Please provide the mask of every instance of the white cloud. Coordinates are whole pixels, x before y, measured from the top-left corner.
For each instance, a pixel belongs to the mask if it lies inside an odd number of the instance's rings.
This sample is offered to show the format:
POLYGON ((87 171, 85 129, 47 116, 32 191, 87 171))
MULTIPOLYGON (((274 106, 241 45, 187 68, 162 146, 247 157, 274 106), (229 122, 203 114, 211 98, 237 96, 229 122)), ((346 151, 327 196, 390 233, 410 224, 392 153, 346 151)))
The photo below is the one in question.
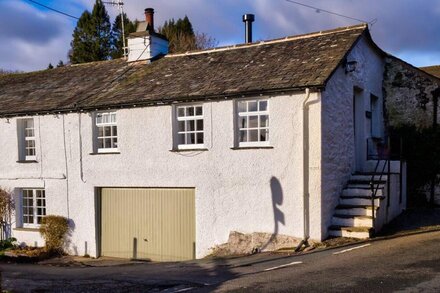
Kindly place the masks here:
MULTIPOLYGON (((255 40, 267 39, 305 33, 355 24, 357 22, 346 19, 292 4, 282 0, 224 0, 220 1, 206 0, 148 0, 125 0, 124 10, 131 19, 144 19, 143 11, 147 6, 155 8, 156 27, 171 18, 179 18, 187 14, 196 30, 207 33, 217 39, 221 45, 243 42, 244 27, 240 17, 245 13, 256 13, 256 20, 254 24, 255 40)), ((373 38, 382 49, 393 54, 406 57, 408 61, 418 64, 439 60, 436 56, 440 55, 440 2, 435 0, 414 1, 410 0, 371 0, 367 1, 349 0, 297 0, 304 3, 369 21, 375 18, 379 19, 371 30, 373 38)), ((6 18, 1 16, 13 9, 14 23, 0 29, 0 39, 5 40, 0 43, 0 67, 11 69, 32 70, 46 67, 49 62, 56 62, 60 59, 65 59, 70 45, 71 35, 76 22, 63 16, 47 11, 42 11, 23 1, 0 2, 0 20, 6 18)), ((95 0, 80 0, 62 5, 55 1, 51 4, 67 12, 79 16, 84 9, 92 10, 95 0)), ((117 13, 117 9, 108 6, 109 13, 113 18, 117 13)))
POLYGON ((8 1, 0 4, 0 17, 7 25, 0 25, 0 37, 3 41, 0 44, 0 68, 15 70, 27 71, 46 68, 49 62, 56 63, 60 60, 66 60, 67 50, 65 45, 70 43, 71 33, 71 21, 62 16, 55 14, 49 14, 41 11, 20 1, 8 1))

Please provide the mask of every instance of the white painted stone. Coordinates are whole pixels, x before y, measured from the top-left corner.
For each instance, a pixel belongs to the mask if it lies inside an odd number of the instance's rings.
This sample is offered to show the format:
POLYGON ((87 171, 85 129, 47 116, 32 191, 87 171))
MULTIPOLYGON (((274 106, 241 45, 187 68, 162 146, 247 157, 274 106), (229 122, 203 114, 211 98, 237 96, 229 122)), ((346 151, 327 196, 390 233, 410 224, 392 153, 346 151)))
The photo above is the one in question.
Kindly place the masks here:
MULTIPOLYGON (((342 191, 342 195, 345 196, 371 196, 372 194, 372 193, 371 189, 352 188, 347 188, 342 191)), ((382 196, 383 194, 383 189, 377 189, 376 194, 376 196, 382 196)))
POLYGON ((346 237, 351 238, 366 239, 370 237, 369 233, 367 232, 360 232, 341 230, 330 230, 329 232, 330 236, 337 237, 346 237))
POLYGON ((387 181, 387 175, 375 175, 374 177, 371 175, 353 175, 352 177, 351 175, 351 180, 356 181, 363 181, 368 184, 370 181, 371 183, 371 179, 373 179, 373 181, 378 181, 382 182, 383 181, 387 181))
MULTIPOLYGON (((322 193, 321 206, 326 207, 322 212, 322 239, 327 236, 327 227, 331 225, 331 221, 334 210, 339 201, 339 197, 352 172, 357 171, 355 164, 353 104, 354 87, 363 88, 364 110, 370 109, 370 94, 377 96, 382 102, 382 78, 385 64, 383 58, 369 45, 367 40, 362 38, 348 55, 346 60, 357 61, 356 71, 347 74, 342 66, 337 69, 329 81, 325 90, 322 94, 322 178, 322 193), (336 125, 345 125, 342 128, 336 125)), ((366 140, 370 132, 369 123, 363 123, 363 128, 366 140)), ((359 153, 366 154, 366 146, 364 142, 359 153)), ((366 156, 360 159, 366 162, 366 156)), ((379 132, 383 133, 383 126, 379 132)))
POLYGON ((128 62, 150 60, 155 57, 161 54, 163 55, 168 54, 168 41, 160 38, 154 35, 149 35, 142 37, 129 37, 127 42, 128 50, 128 62))
POLYGON ((335 216, 332 219, 332 221, 333 225, 349 227, 369 227, 369 228, 373 227, 373 224, 372 219, 365 218, 357 216, 358 217, 354 216, 351 218, 346 218, 335 216))
MULTIPOLYGON (((270 97, 270 143, 273 149, 250 149, 234 150, 234 104, 232 100, 212 101, 203 103, 205 118, 205 151, 173 152, 172 106, 160 106, 117 110, 119 154, 95 155, 93 147, 93 121, 91 113, 35 116, 37 139, 37 163, 18 164, 17 118, 0 120, 0 131, 5 138, 0 153, 0 187, 12 189, 17 195, 20 188, 46 188, 47 213, 66 216, 71 219, 72 229, 68 251, 73 254, 97 256, 98 252, 97 217, 97 191, 101 187, 191 187, 196 189, 196 256, 200 258, 208 254, 211 248, 226 242, 231 231, 249 234, 254 232, 282 234, 290 237, 301 238, 306 234, 319 241, 327 237, 333 214, 341 192, 355 169, 353 123, 353 87, 363 88, 366 96, 371 93, 381 98, 383 61, 362 38, 347 57, 358 62, 357 71, 347 74, 341 65, 328 82, 325 92, 311 92, 307 127, 309 134, 309 163, 307 172, 309 176, 309 201, 304 200, 303 145, 304 92, 270 97)), ((12 234, 30 245, 43 243, 38 233, 14 230, 12 234)), ((19 212, 13 227, 20 226, 19 212)), ((365 123, 366 137, 370 131, 365 123)))
MULTIPOLYGON (((47 200, 47 213, 68 216, 74 225, 69 252, 75 254, 96 256, 96 187, 196 187, 196 256, 201 257, 206 255, 211 247, 226 242, 230 231, 276 233, 302 238, 303 234, 302 153, 302 103, 305 97, 303 92, 295 95, 271 97, 270 102, 270 142, 274 149, 234 150, 233 100, 204 103, 206 151, 182 152, 172 152, 172 106, 164 106, 117 110, 119 154, 93 155, 92 117, 89 113, 77 114, 35 116, 37 139, 37 163, 21 164, 16 162, 18 153, 16 132, 17 118, 0 120, 0 132, 10 138, 0 149, 0 186, 17 191, 21 188, 45 187, 47 200), (279 182, 280 188, 271 185, 271 178, 279 182), (77 128, 81 119, 81 131, 77 128), (65 130, 63 136, 63 119, 65 130)), ((14 236, 18 236, 20 241, 33 245, 35 241, 42 243, 38 233, 13 231, 14 236)), ((311 178, 319 181, 320 175, 319 168, 311 178)), ((320 214, 315 214, 315 222, 319 222, 320 214)))
MULTIPOLYGON (((350 197, 346 198, 347 197, 341 197, 340 200, 340 204, 345 205, 371 205, 372 203, 372 202, 371 198, 354 197, 350 197)), ((375 206, 380 206, 380 199, 376 199, 374 200, 375 206)))
POLYGON ((335 214, 345 215, 362 216, 372 216, 372 209, 370 208, 355 207, 353 208, 343 208, 345 209, 339 208, 335 210, 335 214))

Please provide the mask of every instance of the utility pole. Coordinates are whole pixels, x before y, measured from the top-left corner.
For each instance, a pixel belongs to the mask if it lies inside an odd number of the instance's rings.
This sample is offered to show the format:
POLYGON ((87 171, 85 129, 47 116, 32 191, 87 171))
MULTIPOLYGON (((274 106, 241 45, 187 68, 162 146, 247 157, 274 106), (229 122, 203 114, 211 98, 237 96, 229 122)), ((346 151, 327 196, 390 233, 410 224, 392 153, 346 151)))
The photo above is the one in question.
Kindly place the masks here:
POLYGON ((124 2, 123 4, 122 0, 113 0, 108 2, 106 1, 105 1, 102 3, 114 6, 118 6, 117 7, 121 16, 121 21, 122 37, 123 45, 122 47, 123 51, 123 55, 125 59, 128 56, 127 51, 126 41, 125 36, 124 14, 123 8, 124 2))

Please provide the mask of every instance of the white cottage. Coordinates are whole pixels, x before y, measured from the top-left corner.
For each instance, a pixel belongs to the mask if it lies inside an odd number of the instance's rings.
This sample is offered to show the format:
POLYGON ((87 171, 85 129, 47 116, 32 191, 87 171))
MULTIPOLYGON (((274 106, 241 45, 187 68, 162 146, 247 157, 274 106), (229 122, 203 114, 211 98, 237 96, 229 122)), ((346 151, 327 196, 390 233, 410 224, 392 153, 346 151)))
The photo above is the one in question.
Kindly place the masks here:
MULTIPOLYGON (((383 113, 382 87, 386 54, 373 43, 366 24, 274 40, 179 54, 167 54, 162 37, 147 25, 146 30, 130 36, 129 43, 137 47, 130 52, 129 60, 116 60, 75 65, 37 72, 0 76, 0 132, 3 136, 0 151, 0 186, 14 193, 16 202, 15 220, 12 225, 12 235, 28 245, 44 245, 37 228, 43 215, 54 214, 69 218, 72 230, 68 250, 75 255, 109 256, 158 260, 178 260, 204 257, 217 245, 227 242, 232 231, 248 234, 281 235, 294 240, 310 239, 319 241, 331 236, 369 237, 370 232, 400 213, 405 206, 405 165, 395 160, 383 168, 383 160, 376 169, 378 144, 386 141, 383 113), (374 179, 375 199, 369 185, 374 171, 379 174, 374 179)), ((255 248, 266 248, 268 243, 256 243, 255 248)))

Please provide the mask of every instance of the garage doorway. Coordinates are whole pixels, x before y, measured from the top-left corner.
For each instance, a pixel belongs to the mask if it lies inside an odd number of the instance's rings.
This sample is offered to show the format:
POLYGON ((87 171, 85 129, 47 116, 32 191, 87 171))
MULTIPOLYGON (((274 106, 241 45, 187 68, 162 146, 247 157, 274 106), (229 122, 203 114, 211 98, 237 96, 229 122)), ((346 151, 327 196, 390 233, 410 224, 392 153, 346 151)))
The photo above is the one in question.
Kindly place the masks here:
POLYGON ((160 261, 178 261, 195 259, 195 189, 153 188, 102 188, 100 195, 101 222, 100 229, 101 256, 160 261))

